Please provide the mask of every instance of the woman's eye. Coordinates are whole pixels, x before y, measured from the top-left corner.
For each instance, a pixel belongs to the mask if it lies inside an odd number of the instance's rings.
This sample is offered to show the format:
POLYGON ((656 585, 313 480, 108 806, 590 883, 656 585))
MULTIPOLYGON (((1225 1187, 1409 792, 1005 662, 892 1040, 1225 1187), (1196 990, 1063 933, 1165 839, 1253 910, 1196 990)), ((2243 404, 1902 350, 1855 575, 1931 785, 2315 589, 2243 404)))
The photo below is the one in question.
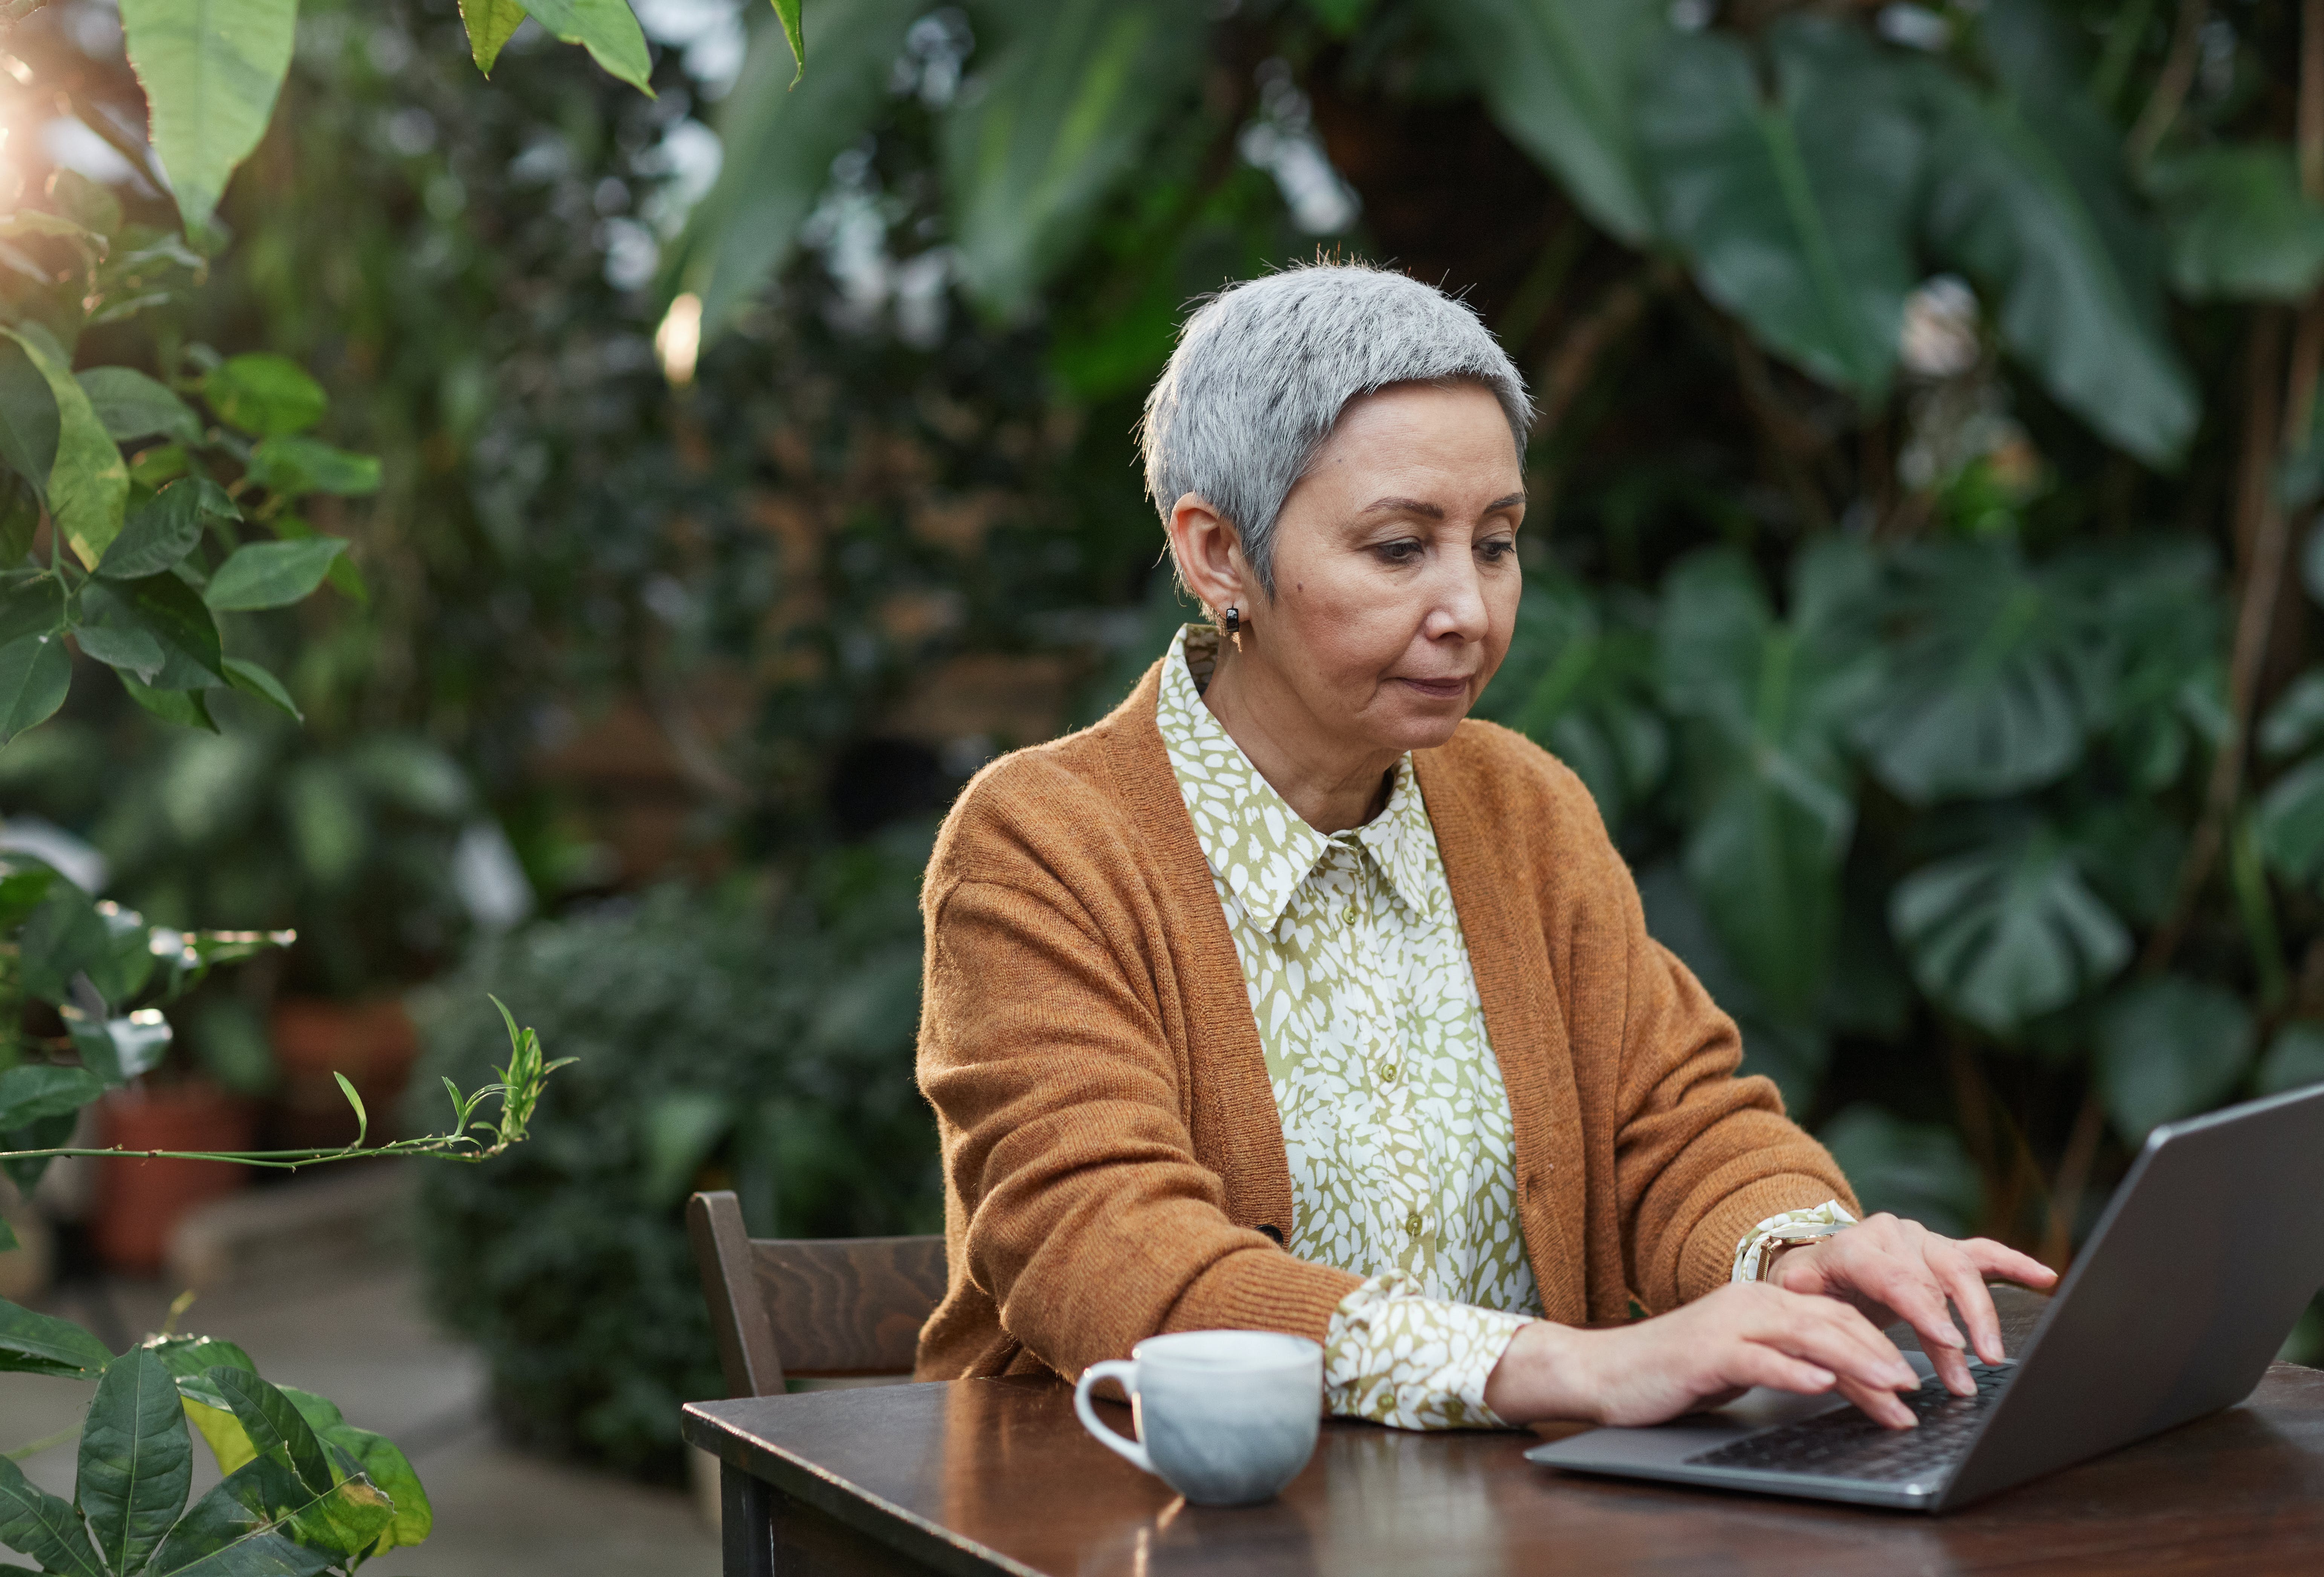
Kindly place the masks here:
POLYGON ((1480 551, 1489 563, 1499 563, 1514 550, 1514 542, 1507 539, 1493 539, 1480 545, 1480 551))
POLYGON ((1393 565, 1403 565, 1410 562, 1421 553, 1421 544, 1409 540, 1380 544, 1375 550, 1383 560, 1393 565))

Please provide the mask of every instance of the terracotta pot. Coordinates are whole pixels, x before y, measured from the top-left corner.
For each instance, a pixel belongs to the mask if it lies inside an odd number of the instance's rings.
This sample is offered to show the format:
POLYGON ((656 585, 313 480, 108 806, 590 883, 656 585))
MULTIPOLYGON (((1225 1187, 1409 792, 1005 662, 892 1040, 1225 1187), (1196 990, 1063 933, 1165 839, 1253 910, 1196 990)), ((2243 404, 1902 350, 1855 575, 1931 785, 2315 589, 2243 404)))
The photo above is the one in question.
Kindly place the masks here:
POLYGON ((356 1121, 332 1074, 343 1073, 354 1083, 370 1116, 374 1136, 384 1136, 392 1122, 419 1051, 417 1033, 400 999, 388 997, 354 1003, 311 998, 286 998, 274 1004, 270 1036, 282 1081, 267 1114, 270 1140, 281 1148, 319 1147, 352 1142, 357 1132, 356 1121))
MULTIPOLYGON (((171 1231, 192 1208, 244 1186, 250 1170, 229 1163, 171 1158, 107 1158, 98 1163, 93 1235, 98 1256, 114 1269, 149 1274, 161 1269, 171 1231)), ((99 1145, 142 1150, 233 1150, 251 1148, 254 1121, 250 1104, 202 1079, 112 1092, 97 1104, 99 1145)))

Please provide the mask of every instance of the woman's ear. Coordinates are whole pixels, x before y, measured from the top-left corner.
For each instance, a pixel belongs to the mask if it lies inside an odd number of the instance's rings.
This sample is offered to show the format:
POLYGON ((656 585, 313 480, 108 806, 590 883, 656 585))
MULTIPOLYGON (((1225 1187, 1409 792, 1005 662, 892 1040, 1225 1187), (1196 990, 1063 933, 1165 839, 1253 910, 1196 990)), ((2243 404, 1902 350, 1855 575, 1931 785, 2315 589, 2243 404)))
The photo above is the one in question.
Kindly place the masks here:
POLYGON ((1247 613, 1255 604, 1255 591, 1235 529, 1198 493, 1183 494, 1172 509, 1166 526, 1173 556, 1185 586, 1206 608, 1216 613, 1231 606, 1241 606, 1247 613))

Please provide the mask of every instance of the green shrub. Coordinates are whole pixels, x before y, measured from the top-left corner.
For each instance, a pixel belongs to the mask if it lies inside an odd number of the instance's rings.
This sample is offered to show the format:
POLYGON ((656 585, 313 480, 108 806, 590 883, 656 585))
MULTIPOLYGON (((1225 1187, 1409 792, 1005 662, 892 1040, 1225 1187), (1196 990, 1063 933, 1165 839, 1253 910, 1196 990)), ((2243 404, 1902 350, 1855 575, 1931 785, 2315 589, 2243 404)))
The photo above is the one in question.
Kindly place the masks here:
POLYGON ((523 930, 484 947, 419 1007, 428 1053, 410 1101, 426 1114, 439 1074, 473 1082, 501 1032, 495 1017, 473 1006, 490 989, 574 1065, 548 1089, 527 1146, 492 1168, 447 1168, 423 1188, 421 1245, 430 1296, 440 1315, 484 1348, 503 1425, 524 1444, 660 1479, 679 1472, 678 1404, 724 1393, 683 1221, 685 1199, 695 1187, 735 1187, 757 1235, 835 1236, 935 1230, 941 1215, 932 1119, 912 1079, 920 947, 916 898, 928 840, 925 827, 821 857, 787 901, 671 888, 523 930))

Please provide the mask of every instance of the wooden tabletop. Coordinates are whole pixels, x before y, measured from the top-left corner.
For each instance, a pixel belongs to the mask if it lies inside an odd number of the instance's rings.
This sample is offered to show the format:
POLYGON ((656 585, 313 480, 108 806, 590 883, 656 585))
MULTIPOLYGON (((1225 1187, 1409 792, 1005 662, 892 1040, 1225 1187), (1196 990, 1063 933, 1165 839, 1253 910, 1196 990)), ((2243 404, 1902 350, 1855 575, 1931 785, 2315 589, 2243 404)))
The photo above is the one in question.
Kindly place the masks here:
MULTIPOLYGON (((778 1525, 790 1508, 796 1562, 840 1569, 1035 1573, 1084 1577, 1106 1573, 1812 1573, 2137 1572, 2143 1575, 2324 1572, 2324 1373, 2279 1363, 2243 1406, 1943 1517, 1565 1476, 1523 1461, 1532 1433, 1424 1434, 1331 1420, 1306 1470, 1276 1502, 1250 1509, 1192 1507, 1090 1439, 1074 1416, 1069 1388, 1051 1380, 1001 1379, 842 1390, 690 1405, 687 1437, 776 1489, 778 1525)), ((1108 1406, 1110 1421, 1127 1430, 1128 1408, 1108 1406)))

